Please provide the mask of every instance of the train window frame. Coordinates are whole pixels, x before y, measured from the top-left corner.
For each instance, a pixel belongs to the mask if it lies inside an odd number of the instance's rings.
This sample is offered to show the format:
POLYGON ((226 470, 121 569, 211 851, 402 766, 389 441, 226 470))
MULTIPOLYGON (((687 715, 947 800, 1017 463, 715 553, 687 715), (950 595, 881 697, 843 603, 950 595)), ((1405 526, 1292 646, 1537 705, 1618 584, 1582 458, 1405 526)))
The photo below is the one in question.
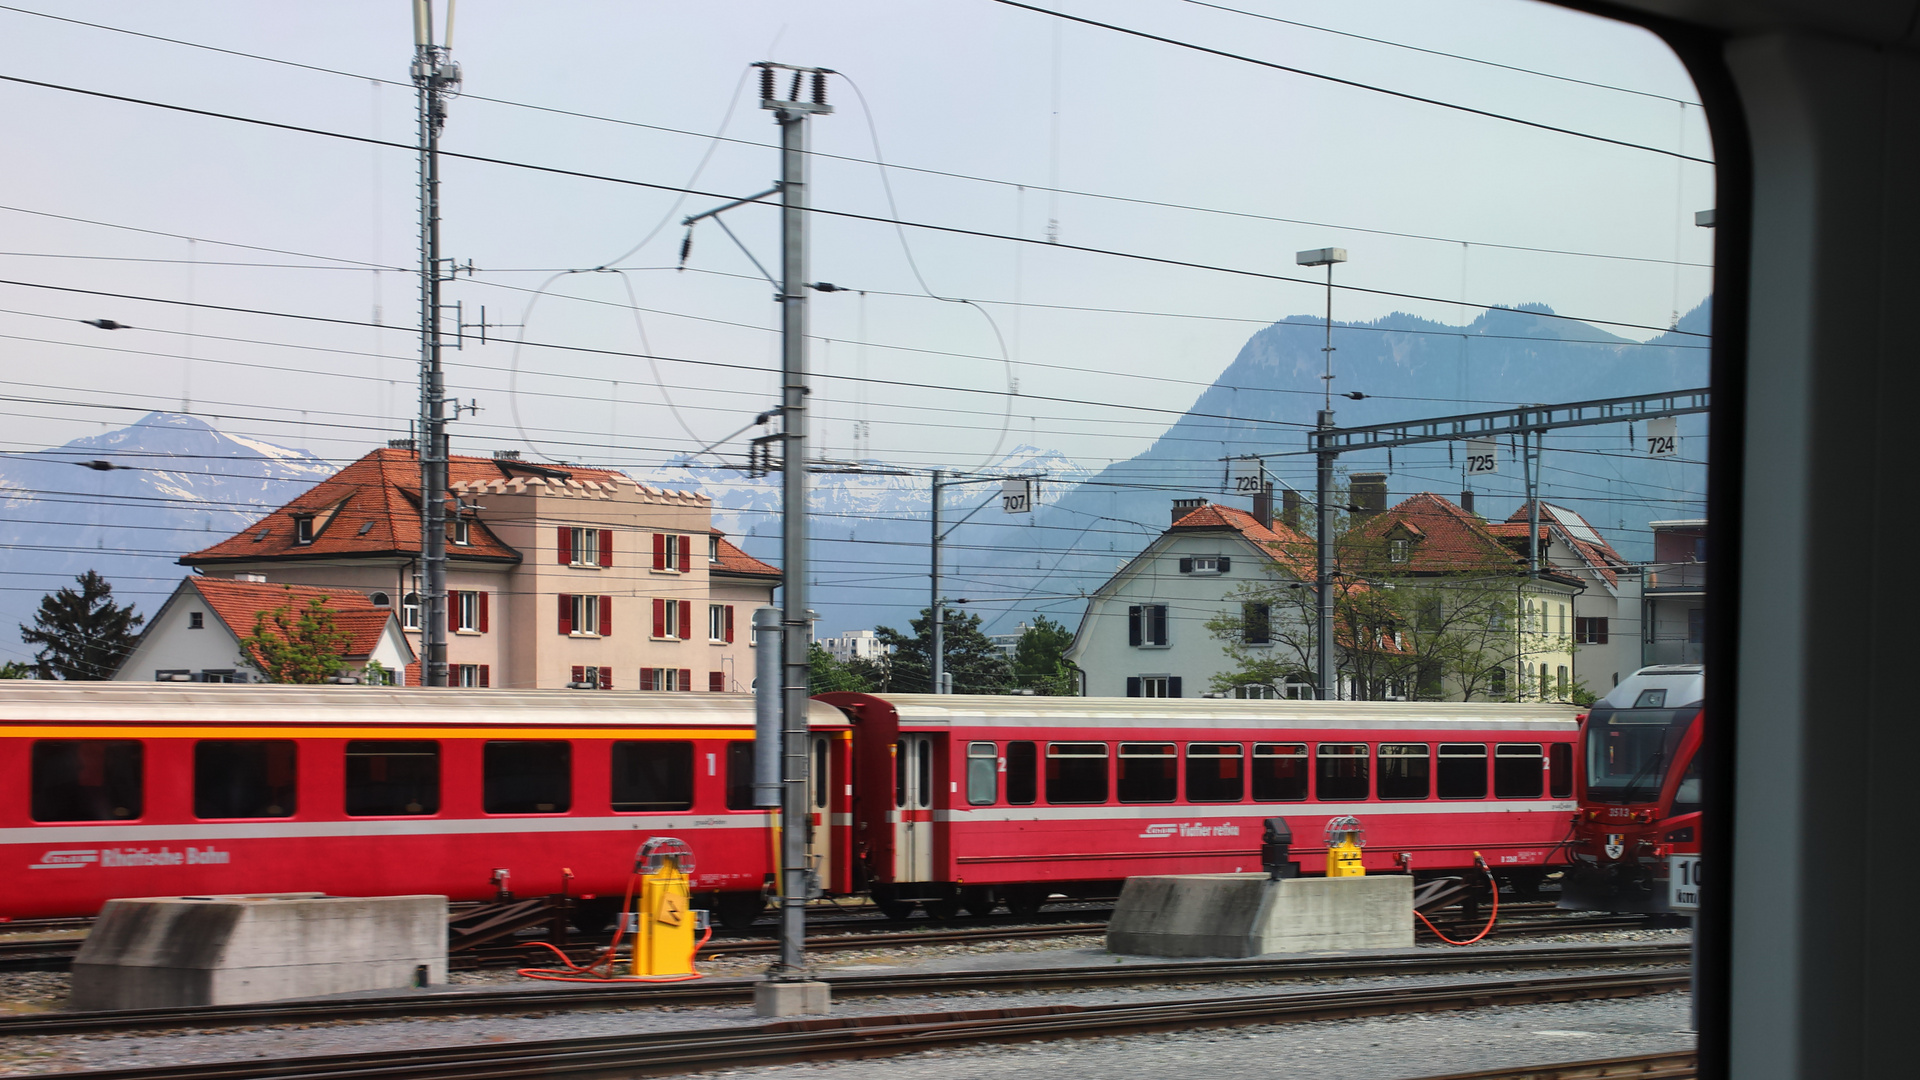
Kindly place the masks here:
MULTIPOLYGON (((381 817, 396 818, 433 816, 438 814, 442 801, 442 747, 439 740, 348 740, 344 746, 343 793, 344 813, 350 817, 381 817), (428 759, 432 764, 412 781, 419 785, 408 803, 400 804, 401 809, 355 809, 355 759, 363 760, 371 771, 387 773, 393 760, 428 759), (374 759, 379 759, 381 765, 374 770, 374 759), (430 801, 419 798, 424 793, 430 801)), ((369 788, 373 783, 403 785, 408 780, 375 779, 370 776, 361 786, 369 788)))
POLYGON ((1006 800, 1009 805, 1020 806, 1037 805, 1040 788, 1039 779, 1040 773, 1038 743, 1032 740, 1011 740, 1006 745, 1006 800))
POLYGON ((895 809, 907 809, 907 803, 909 743, 904 737, 896 737, 893 746, 893 802, 895 809))
POLYGON ((1118 745, 1118 762, 1114 786, 1116 801, 1125 804, 1166 804, 1179 801, 1179 756, 1177 744, 1170 742, 1123 742, 1118 745), (1152 775, 1153 770, 1146 768, 1144 776, 1129 776, 1129 761, 1134 762, 1158 761, 1166 763, 1158 776, 1152 775), (1130 782, 1145 791, 1130 790, 1130 782))
POLYGON ((611 740, 609 755, 609 810, 615 814, 689 811, 694 805, 694 745, 692 740, 662 739, 611 740), (681 795, 680 784, 684 784, 684 798, 621 798, 623 794, 636 796, 644 794, 681 795), (661 790, 645 791, 649 781, 658 783, 661 790))
POLYGON ((1428 801, 1433 791, 1432 748, 1427 743, 1382 743, 1376 747, 1376 796, 1383 801, 1428 801), (1409 763, 1402 768, 1390 763, 1409 763), (1413 793, 1417 773, 1417 794, 1413 793), (1409 764, 1418 761, 1418 767, 1409 764), (1402 771, 1407 775, 1395 775, 1402 771))
POLYGON ((815 810, 824 810, 828 807, 831 773, 830 765, 831 759, 829 742, 822 738, 814 738, 813 743, 809 781, 809 786, 812 792, 812 805, 815 810))
POLYGON ((1191 803, 1220 804, 1244 802, 1247 792, 1247 771, 1245 767, 1245 747, 1242 743, 1190 742, 1185 746, 1185 768, 1186 802, 1191 803), (1214 777, 1203 776, 1195 763, 1219 763, 1232 762, 1231 777, 1220 775, 1224 767, 1216 764, 1214 777), (1210 794, 1217 789, 1211 785, 1222 784, 1231 779, 1232 797, 1223 797, 1210 794))
POLYGON ((144 743, 139 740, 117 739, 36 739, 29 753, 29 816, 36 822, 84 823, 93 822, 128 822, 144 816, 144 743), (79 816, 62 810, 47 787, 54 778, 47 775, 54 765, 47 759, 63 748, 70 748, 74 756, 70 769, 62 762, 60 768, 71 776, 68 806, 80 807, 79 788, 96 788, 103 814, 79 816), (80 750, 87 746, 100 746, 99 783, 88 784, 79 782, 92 767, 80 760, 80 750), (131 748, 131 759, 110 760, 115 753, 125 755, 131 748))
POLYGON ((1557 800, 1572 799, 1574 791, 1574 769, 1573 744, 1569 742, 1555 742, 1548 746, 1548 797, 1557 800))
POLYGON ((573 804, 573 747, 571 739, 497 739, 485 741, 482 748, 482 811, 489 815, 517 816, 538 815, 563 815, 570 812, 573 804), (538 793, 556 796, 548 801, 511 792, 512 785, 524 784, 532 791, 541 783, 555 785, 538 793), (558 768, 550 767, 555 763, 536 761, 538 755, 556 752, 558 768), (535 770, 542 764, 551 766, 541 772, 535 770))
POLYGON ((932 739, 918 739, 913 742, 915 758, 915 774, 917 782, 917 796, 916 809, 927 809, 931 807, 933 780, 932 739))
POLYGON ((1438 747, 1438 757, 1436 771, 1436 794, 1439 799, 1450 801, 1469 801, 1486 799, 1490 793, 1489 766, 1491 756, 1487 745, 1482 743, 1441 743, 1438 747), (1474 760, 1478 766, 1470 773, 1463 769, 1457 770, 1462 776, 1471 775, 1478 781, 1473 794, 1450 794, 1453 782, 1462 777, 1453 775, 1454 771, 1449 769, 1448 761, 1474 760), (1478 753, 1461 752, 1472 749, 1478 753))
POLYGON ((1310 799, 1312 769, 1308 746, 1305 742, 1254 743, 1249 780, 1249 790, 1254 803, 1282 803, 1305 802, 1310 799), (1297 763, 1297 795, 1276 795, 1263 797, 1261 790, 1266 783, 1282 781, 1281 776, 1268 777, 1261 775, 1261 761, 1291 761, 1297 763), (1285 753, 1272 752, 1281 749, 1290 751, 1285 753))
POLYGON ((1321 802, 1367 802, 1372 791, 1371 772, 1371 748, 1367 743, 1330 742, 1314 744, 1314 800, 1321 802), (1356 775, 1331 775, 1329 769, 1343 762, 1357 763, 1356 775), (1359 794, 1348 794, 1356 790, 1359 794))
POLYGON ((1043 774, 1045 802, 1049 805, 1100 805, 1109 801, 1112 791, 1110 760, 1111 748, 1106 742, 1076 741, 1051 742, 1046 743, 1046 764, 1043 774), (1091 794, 1094 786, 1093 776, 1098 775, 1099 798, 1076 797, 1091 794), (1097 767, 1080 763, 1098 761, 1097 767), (1084 790, 1075 790, 1075 784, 1084 785, 1084 790))
MULTIPOLYGON (((284 819, 296 816, 298 803, 299 749, 297 739, 202 739, 195 741, 192 779, 193 793, 193 816, 199 820, 284 819), (265 800, 256 813, 212 812, 218 810, 236 810, 235 804, 224 807, 214 805, 216 795, 206 784, 209 772, 223 771, 209 768, 209 757, 216 754, 229 754, 224 773, 237 781, 248 779, 239 775, 240 755, 249 750, 262 751, 255 771, 253 762, 244 763, 244 767, 259 774, 257 782, 250 786, 261 792, 260 799, 265 800), (284 765, 270 759, 276 751, 286 754, 284 765), (284 783, 275 783, 275 773, 284 767, 284 783)), ((239 801, 236 784, 229 787, 226 797, 235 803, 239 801)))
POLYGON ((1538 799, 1546 796, 1546 752, 1540 743, 1495 743, 1493 758, 1493 783, 1495 799, 1538 799), (1528 766, 1515 765, 1503 772, 1501 764, 1503 759, 1514 762, 1527 761, 1533 763, 1528 766))
POLYGON ((966 795, 970 806, 992 806, 998 802, 999 774, 1000 763, 997 743, 992 742, 975 741, 968 743, 966 763, 967 790, 966 795))
POLYGON ((752 740, 737 739, 726 742, 724 800, 729 811, 767 811, 773 808, 756 806, 754 744, 752 740))

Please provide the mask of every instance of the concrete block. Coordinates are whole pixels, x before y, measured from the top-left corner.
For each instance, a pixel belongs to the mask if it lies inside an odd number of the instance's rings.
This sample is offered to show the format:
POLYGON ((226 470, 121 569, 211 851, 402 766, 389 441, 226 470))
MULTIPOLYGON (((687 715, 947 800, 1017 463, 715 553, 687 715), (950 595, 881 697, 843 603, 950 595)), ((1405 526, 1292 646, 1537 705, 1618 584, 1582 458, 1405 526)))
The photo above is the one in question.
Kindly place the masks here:
POLYGON ((1126 881, 1106 933, 1107 951, 1118 954, 1183 957, 1245 957, 1271 953, 1413 947, 1412 878, 1406 875, 1269 880, 1264 872, 1133 877, 1126 881))
POLYGON ((231 896, 118 899, 107 902, 73 963, 70 1009, 90 1010, 236 1004, 377 989, 396 989, 447 981, 445 896, 357 898, 284 893, 277 896, 231 896))
POLYGON ((754 1014, 765 1017, 780 1017, 800 1015, 827 1015, 830 1011, 829 984, 824 982, 802 981, 787 982, 765 981, 755 985, 754 1014))

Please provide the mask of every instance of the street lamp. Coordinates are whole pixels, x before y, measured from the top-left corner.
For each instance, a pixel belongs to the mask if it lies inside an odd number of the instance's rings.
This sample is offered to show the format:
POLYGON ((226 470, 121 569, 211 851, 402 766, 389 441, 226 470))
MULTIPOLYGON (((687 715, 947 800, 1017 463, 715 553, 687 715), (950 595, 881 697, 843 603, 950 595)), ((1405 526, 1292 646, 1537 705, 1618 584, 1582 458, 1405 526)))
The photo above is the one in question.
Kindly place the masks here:
POLYGON ((1331 314, 1334 264, 1348 261, 1345 248, 1328 247, 1297 252, 1296 263, 1306 267, 1326 266, 1327 270, 1325 361, 1323 409, 1319 412, 1317 427, 1323 434, 1317 445, 1316 568, 1318 647, 1316 678, 1318 697, 1323 700, 1334 698, 1333 630, 1334 620, 1331 506, 1334 457, 1324 433, 1333 427, 1331 396, 1332 369, 1331 314))

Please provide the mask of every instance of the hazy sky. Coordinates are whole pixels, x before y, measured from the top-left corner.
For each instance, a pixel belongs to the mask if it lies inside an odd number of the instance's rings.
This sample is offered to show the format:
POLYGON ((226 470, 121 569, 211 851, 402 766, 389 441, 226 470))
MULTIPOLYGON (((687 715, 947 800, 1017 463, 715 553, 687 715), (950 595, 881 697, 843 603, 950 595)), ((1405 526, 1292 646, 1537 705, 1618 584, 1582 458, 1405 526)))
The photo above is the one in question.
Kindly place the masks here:
MULTIPOLYGON (((868 292, 814 295, 816 397, 826 449, 918 465, 974 463, 993 448, 1003 420, 1004 389, 1087 402, 1015 400, 1013 434, 1095 466, 1139 452, 1220 371, 1261 321, 1320 310, 1324 295, 1292 253, 1334 244, 1351 250, 1341 283, 1481 305, 1541 302, 1643 339, 1707 294, 1711 236, 1691 221, 1712 199, 1712 166, 1331 84, 983 1, 700 4, 462 1, 451 40, 469 96, 452 102, 444 149, 730 195, 762 191, 777 174, 776 132, 745 67, 760 59, 833 68, 835 114, 813 123, 818 206, 887 217, 875 145, 894 166, 889 177, 901 219, 1024 237, 1082 245, 1303 279, 1287 282, 905 228, 833 217, 814 220, 812 278, 868 292), (1042 190, 1050 187, 1224 212, 1180 209, 1042 190), (1192 388, 1129 380, 1142 372, 1192 379, 1192 388), (1166 417, 1103 408, 1108 401, 1169 409, 1166 417), (478 97, 624 120, 569 118, 478 97), (991 314, 933 298, 977 299, 991 314)), ((226 429, 349 459, 405 430, 415 407, 415 156, 387 148, 0 82, 0 279, 363 322, 390 330, 0 285, 7 428, 0 450, 45 447, 183 404, 226 429), (110 333, 77 324, 107 317, 138 328, 110 333)), ((450 159, 445 165, 445 253, 476 269, 446 290, 469 320, 508 324, 448 356, 452 386, 483 409, 455 427, 456 449, 482 454, 499 447, 638 470, 734 431, 775 400, 776 312, 768 285, 718 227, 700 226, 687 273, 674 273, 683 217, 716 199, 450 159), (628 272, 557 275, 615 261, 628 272)), ((1045 6, 1316 72, 1702 158, 1712 158, 1693 87, 1667 48, 1639 29, 1520 0, 1313 3, 1237 0, 1248 11, 1562 76, 1554 79, 1168 0, 1062 0, 1045 6)), ((0 11, 0 74, 396 142, 415 138, 408 2, 24 2, 0 11), (51 20, 18 8, 348 73, 330 74, 51 20)), ((1458 323, 1474 314, 1458 305, 1341 292, 1334 317, 1361 320, 1401 309, 1458 323)), ((744 207, 726 220, 762 262, 777 267, 776 212, 744 207)))

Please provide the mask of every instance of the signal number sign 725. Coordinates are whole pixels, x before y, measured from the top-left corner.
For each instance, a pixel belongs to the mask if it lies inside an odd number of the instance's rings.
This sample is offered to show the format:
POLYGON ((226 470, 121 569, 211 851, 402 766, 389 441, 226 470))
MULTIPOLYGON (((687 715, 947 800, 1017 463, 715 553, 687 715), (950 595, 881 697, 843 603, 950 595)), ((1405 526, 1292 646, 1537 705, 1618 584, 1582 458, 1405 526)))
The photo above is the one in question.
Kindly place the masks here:
POLYGON ((1470 453, 1466 455, 1466 471, 1469 475, 1497 473, 1497 464, 1496 455, 1492 452, 1485 453, 1470 453))

